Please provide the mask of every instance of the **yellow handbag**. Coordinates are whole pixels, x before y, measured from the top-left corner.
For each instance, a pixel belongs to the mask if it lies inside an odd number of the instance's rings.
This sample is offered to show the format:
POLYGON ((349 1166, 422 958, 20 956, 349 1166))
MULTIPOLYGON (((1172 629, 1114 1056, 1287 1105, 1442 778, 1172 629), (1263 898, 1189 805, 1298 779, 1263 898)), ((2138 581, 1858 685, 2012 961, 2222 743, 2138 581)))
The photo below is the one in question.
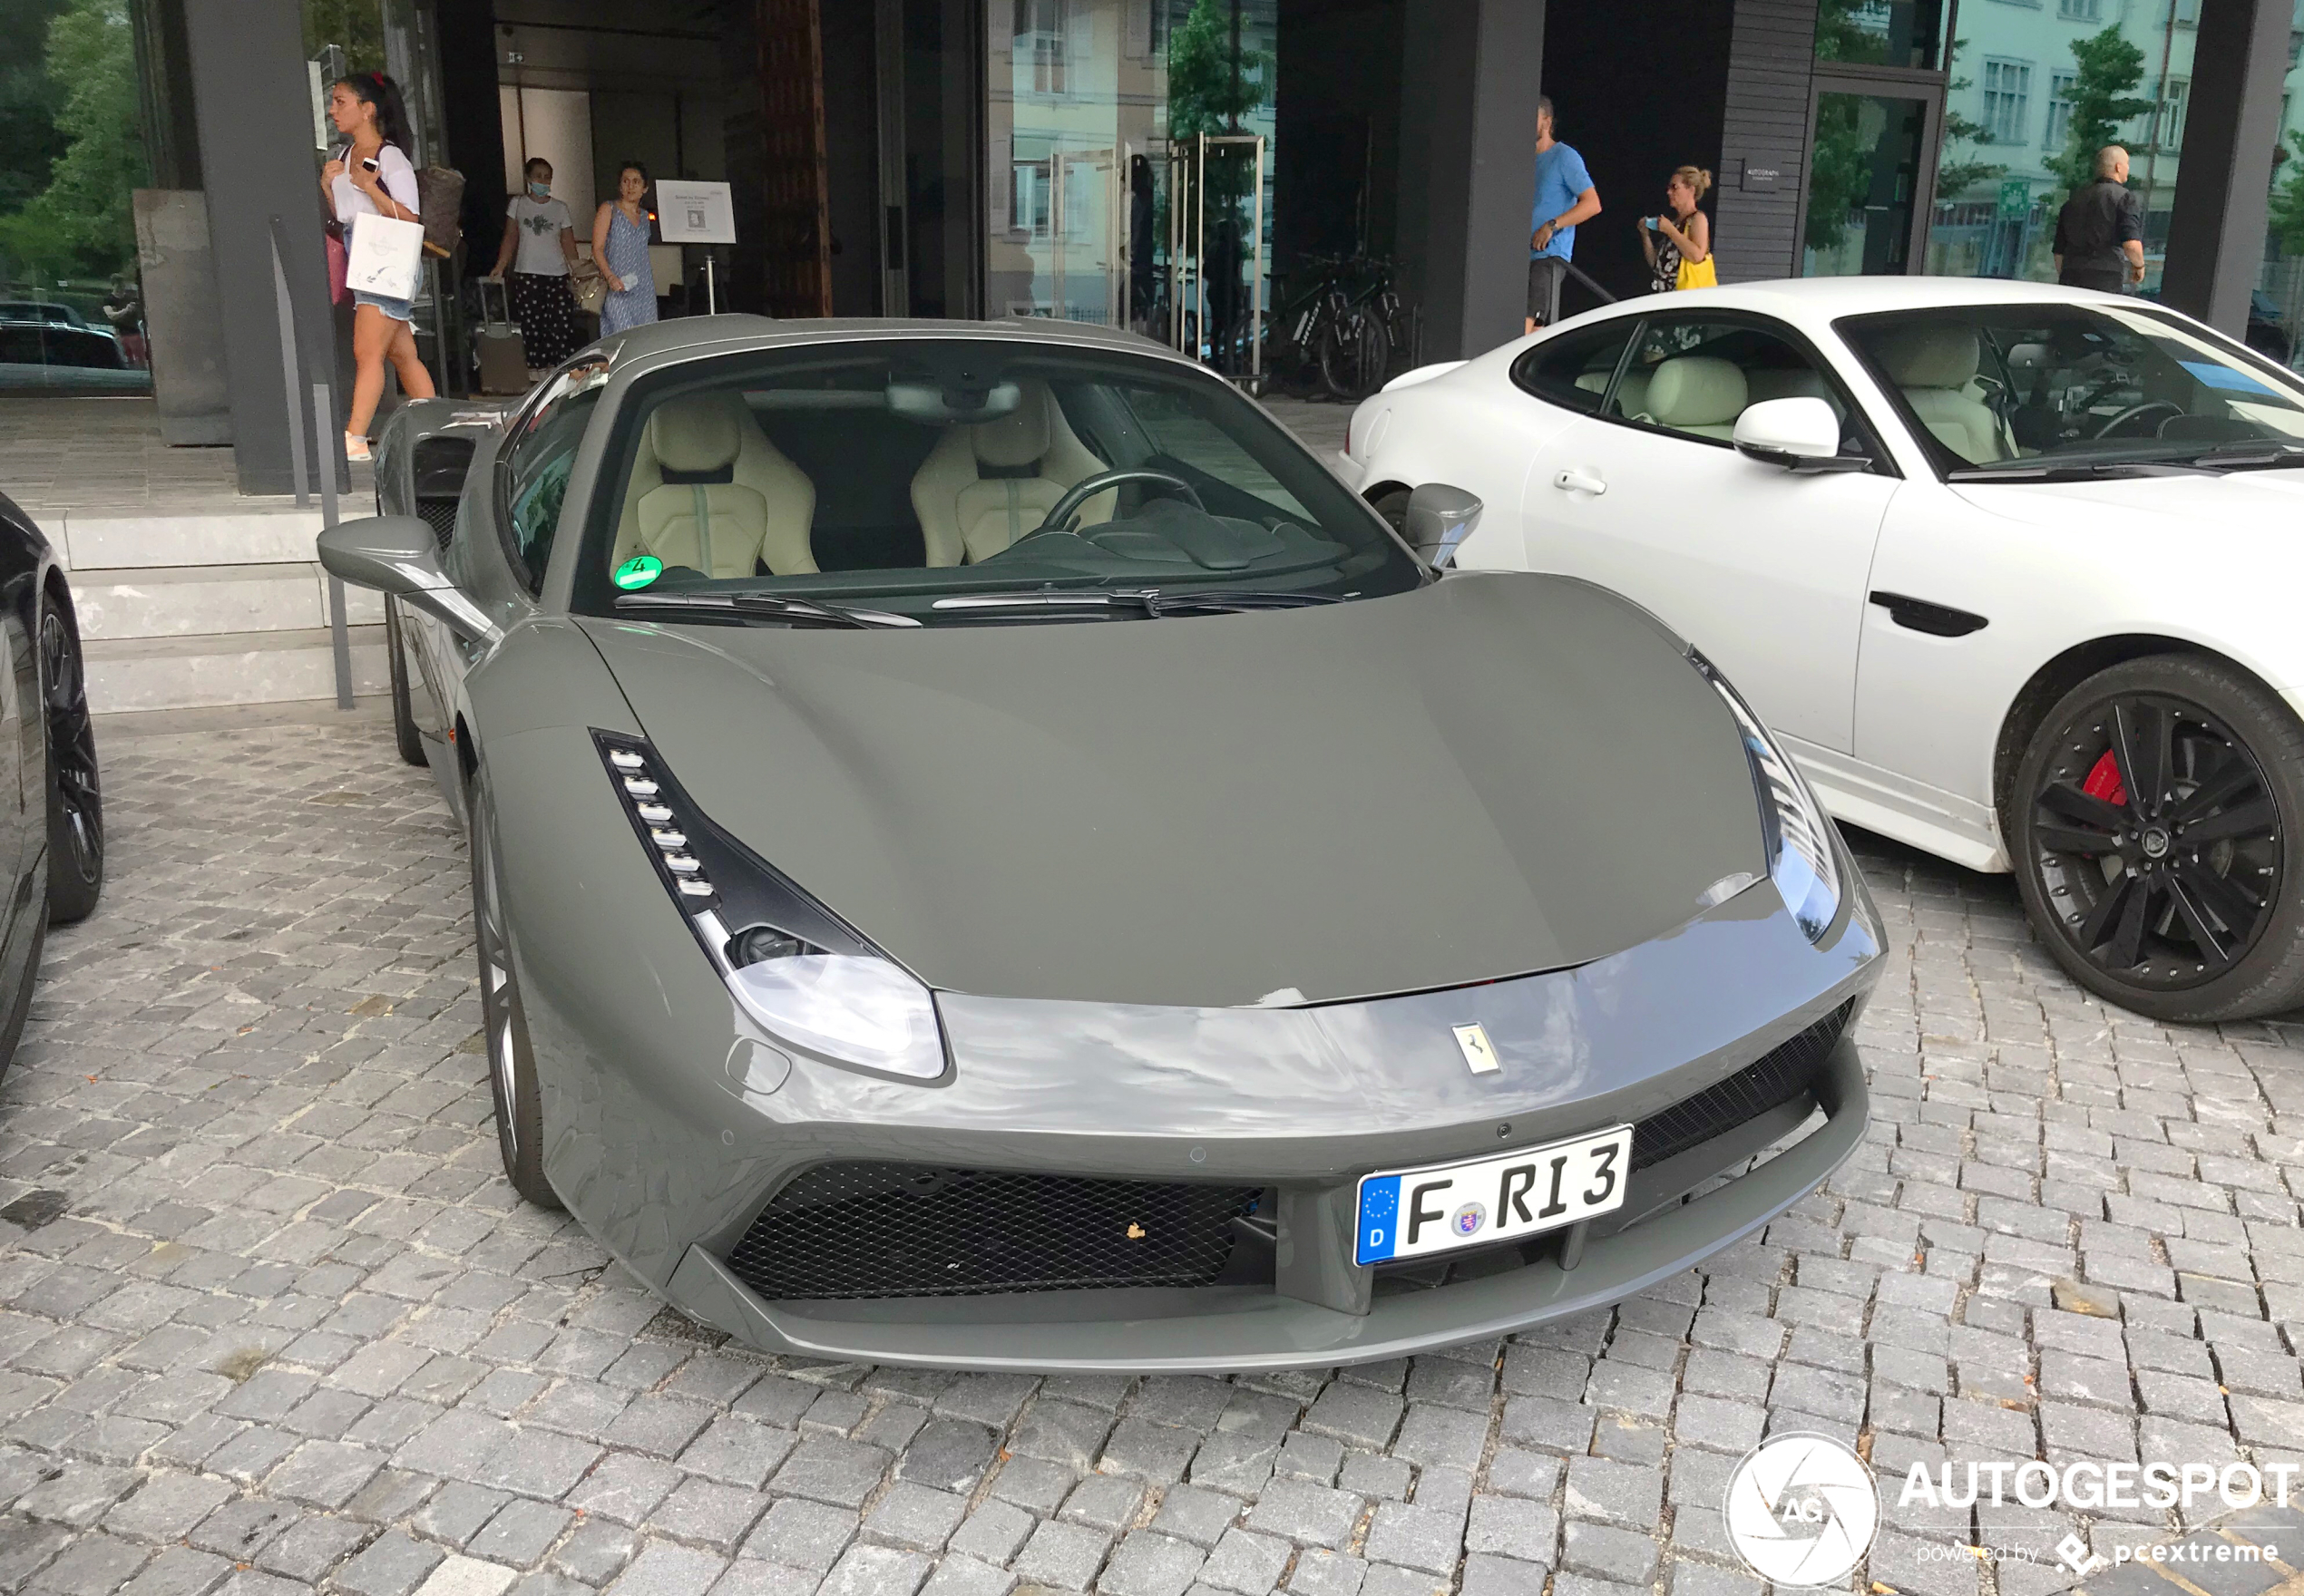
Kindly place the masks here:
POLYGON ((1702 261, 1692 263, 1684 259, 1679 263, 1675 282, 1675 289, 1679 290, 1718 286, 1713 257, 1709 252, 1702 261))

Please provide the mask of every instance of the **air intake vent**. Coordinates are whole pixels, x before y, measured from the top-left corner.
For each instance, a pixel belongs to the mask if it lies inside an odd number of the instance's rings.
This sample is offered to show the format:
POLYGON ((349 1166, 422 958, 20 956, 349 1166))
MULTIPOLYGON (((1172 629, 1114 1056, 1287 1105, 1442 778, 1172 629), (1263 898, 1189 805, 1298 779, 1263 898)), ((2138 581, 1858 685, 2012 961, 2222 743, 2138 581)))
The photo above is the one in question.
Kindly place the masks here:
POLYGON ((1811 1091, 1831 1050, 1845 1028, 1853 1008, 1852 998, 1745 1068, 1638 1123, 1635 1130, 1632 1167, 1635 1171, 1656 1164, 1811 1091))
POLYGON ((1223 1271, 1235 1242, 1233 1220, 1257 1209, 1260 1188, 1092 1179, 875 1163, 837 1163, 805 1170, 782 1187, 728 1257, 729 1268, 752 1289, 768 1300, 963 1295, 1127 1287, 1207 1286, 1223 1271))

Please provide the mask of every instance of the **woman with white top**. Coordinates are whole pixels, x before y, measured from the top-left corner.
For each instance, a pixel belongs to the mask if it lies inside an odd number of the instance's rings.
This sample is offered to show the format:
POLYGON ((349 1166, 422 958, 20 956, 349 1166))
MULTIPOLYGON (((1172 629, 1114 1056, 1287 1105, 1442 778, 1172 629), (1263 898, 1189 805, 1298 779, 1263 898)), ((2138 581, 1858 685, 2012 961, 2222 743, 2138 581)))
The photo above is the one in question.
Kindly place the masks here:
MULTIPOLYGON (((360 73, 337 80, 331 89, 327 109, 332 123, 347 142, 322 169, 322 184, 336 219, 347 228, 359 214, 376 214, 405 221, 421 222, 415 170, 405 151, 410 141, 400 93, 392 80, 381 73, 360 73)), ((436 390, 417 353, 412 328, 412 303, 355 289, 354 337, 356 376, 345 441, 347 458, 359 462, 370 459, 366 433, 383 393, 383 364, 389 359, 408 398, 431 398, 436 390)))
POLYGON ((507 266, 513 268, 507 284, 511 312, 522 333, 526 362, 533 375, 559 365, 578 347, 570 277, 578 258, 571 214, 564 202, 550 194, 553 170, 549 161, 538 156, 526 161, 526 191, 510 201, 503 240, 491 277, 503 279, 507 266))

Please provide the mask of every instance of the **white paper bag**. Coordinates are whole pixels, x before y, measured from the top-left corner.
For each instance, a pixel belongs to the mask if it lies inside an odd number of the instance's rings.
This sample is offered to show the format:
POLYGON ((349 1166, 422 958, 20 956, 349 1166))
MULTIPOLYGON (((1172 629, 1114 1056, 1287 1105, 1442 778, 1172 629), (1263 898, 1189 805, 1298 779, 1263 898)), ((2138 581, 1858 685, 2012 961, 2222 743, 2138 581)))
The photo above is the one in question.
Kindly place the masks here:
POLYGON ((347 284, 350 289, 400 300, 412 300, 418 291, 425 230, 420 224, 364 212, 354 217, 347 243, 347 284))

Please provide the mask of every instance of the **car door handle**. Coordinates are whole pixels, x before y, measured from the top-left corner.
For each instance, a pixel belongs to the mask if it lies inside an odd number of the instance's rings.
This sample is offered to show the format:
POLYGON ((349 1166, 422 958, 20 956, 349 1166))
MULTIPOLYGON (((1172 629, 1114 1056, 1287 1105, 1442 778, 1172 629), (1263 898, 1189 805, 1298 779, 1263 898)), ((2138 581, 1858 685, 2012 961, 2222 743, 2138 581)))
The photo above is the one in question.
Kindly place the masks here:
POLYGON ((1554 486, 1560 491, 1585 492, 1596 497, 1607 491, 1605 481, 1596 475, 1578 470, 1563 470, 1555 476, 1554 486))
POLYGON ((1928 635, 1948 637, 1963 637, 1986 628, 1989 620, 1981 615, 1909 596, 1876 589, 1870 594, 1870 603, 1886 608, 1897 625, 1928 635))

